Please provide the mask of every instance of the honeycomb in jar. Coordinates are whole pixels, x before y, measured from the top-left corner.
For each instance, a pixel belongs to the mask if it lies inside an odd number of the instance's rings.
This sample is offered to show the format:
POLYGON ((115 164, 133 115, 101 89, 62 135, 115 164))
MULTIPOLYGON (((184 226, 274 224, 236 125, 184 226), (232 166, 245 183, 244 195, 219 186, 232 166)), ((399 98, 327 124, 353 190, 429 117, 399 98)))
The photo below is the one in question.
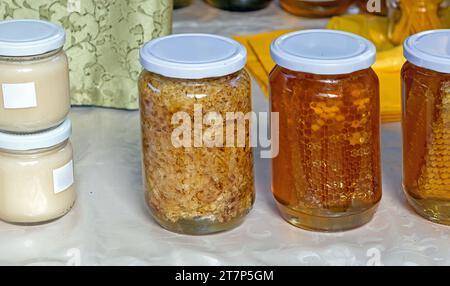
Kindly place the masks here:
POLYGON ((404 144, 404 182, 405 190, 416 199, 445 200, 450 200, 450 92, 450 76, 417 67, 407 62, 403 70, 404 90, 404 117, 403 122, 404 144))
POLYGON ((350 75, 332 76, 322 76, 295 72, 278 67, 271 74, 271 89, 272 111, 279 112, 280 124, 279 156, 273 160, 273 192, 278 202, 290 208, 304 212, 318 210, 323 214, 332 215, 336 213, 362 211, 377 204, 381 197, 380 145, 379 136, 379 106, 378 83, 372 70, 356 72, 350 75))
MULTIPOLYGON (((212 222, 225 223, 244 216, 249 212, 254 201, 253 166, 252 150, 248 144, 244 147, 201 147, 177 148, 173 146, 171 136, 175 127, 172 123, 172 116, 177 112, 185 112, 194 120, 194 104, 201 104, 203 117, 209 112, 219 112, 226 122, 225 112, 241 112, 246 113, 251 111, 250 78, 245 70, 225 77, 195 80, 184 80, 164 77, 144 70, 139 81, 144 170, 144 178, 147 202, 154 216, 163 221, 175 224, 180 221, 191 221, 208 220, 212 222)), ((250 133, 249 128, 246 128, 245 139, 249 143, 250 133)))

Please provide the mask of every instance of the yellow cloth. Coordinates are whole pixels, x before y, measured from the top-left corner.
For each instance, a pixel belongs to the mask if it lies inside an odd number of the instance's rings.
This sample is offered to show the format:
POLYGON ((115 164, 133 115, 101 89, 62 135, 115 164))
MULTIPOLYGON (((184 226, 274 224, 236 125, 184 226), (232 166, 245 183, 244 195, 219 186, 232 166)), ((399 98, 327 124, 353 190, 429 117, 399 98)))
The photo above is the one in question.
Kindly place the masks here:
POLYGON ((253 35, 245 36, 238 36, 232 37, 236 40, 241 43, 247 48, 248 54, 248 59, 246 68, 253 76, 257 82, 264 93, 268 96, 268 80, 269 74, 275 65, 271 58, 270 53, 270 46, 272 41, 280 36, 284 34, 296 30, 278 30, 270 32, 253 35))
POLYGON ((401 117, 401 69, 405 61, 403 54, 403 50, 402 46, 393 46, 387 38, 388 22, 387 18, 367 15, 346 15, 348 16, 333 17, 326 28, 340 30, 354 33, 362 36, 372 41, 377 48, 377 59, 373 67, 379 78, 380 82, 381 116, 383 122, 399 121, 401 117))
MULTIPOLYGON (((377 61, 373 68, 378 75, 380 82, 381 110, 381 114, 383 122, 399 121, 401 113, 401 95, 400 72, 402 66, 404 62, 402 47, 395 47, 388 41, 386 33, 387 29, 387 18, 363 15, 348 15, 346 16, 336 17, 332 18, 327 27, 330 29, 342 30, 355 33, 369 39, 376 45, 378 50, 377 61)), ((268 95, 268 76, 275 64, 270 57, 270 43, 277 37, 293 30, 280 30, 254 35, 233 37, 247 47, 249 54, 247 68, 256 80, 265 94, 268 95)))

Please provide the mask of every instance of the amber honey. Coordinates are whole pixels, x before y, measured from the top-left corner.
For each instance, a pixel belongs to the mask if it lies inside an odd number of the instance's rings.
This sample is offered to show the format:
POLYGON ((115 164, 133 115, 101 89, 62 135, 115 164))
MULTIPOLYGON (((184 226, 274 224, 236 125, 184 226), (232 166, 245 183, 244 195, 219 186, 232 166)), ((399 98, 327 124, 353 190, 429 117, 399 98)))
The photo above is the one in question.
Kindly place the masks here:
POLYGON ((328 17, 342 14, 346 12, 353 2, 353 0, 332 0, 326 1, 304 0, 280 0, 280 6, 285 10, 292 14, 304 17, 318 18, 323 17, 328 17))
POLYGON ((439 223, 450 224, 450 74, 446 74, 419 67, 407 62, 402 69, 403 87, 403 149, 404 162, 403 173, 403 187, 409 202, 417 212, 428 219, 439 223))
POLYGON ((334 231, 350 229, 360 226, 370 221, 381 198, 380 137, 379 98, 378 79, 372 69, 366 69, 349 74, 335 75, 317 75, 293 71, 277 66, 272 72, 270 76, 272 112, 279 112, 279 155, 273 159, 273 193, 283 217, 292 224, 303 228, 322 231, 334 231))

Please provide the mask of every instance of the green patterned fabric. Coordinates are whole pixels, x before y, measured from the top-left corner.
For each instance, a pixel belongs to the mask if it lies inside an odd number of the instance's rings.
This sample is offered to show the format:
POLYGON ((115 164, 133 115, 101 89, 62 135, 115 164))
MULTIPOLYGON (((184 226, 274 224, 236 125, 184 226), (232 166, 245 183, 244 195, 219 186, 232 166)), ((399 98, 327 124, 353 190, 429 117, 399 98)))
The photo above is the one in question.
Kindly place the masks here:
POLYGON ((70 61, 71 95, 73 105, 93 105, 117 108, 136 109, 138 105, 137 79, 141 69, 139 62, 139 48, 147 41, 160 36, 170 34, 172 23, 172 0, 0 0, 0 19, 9 19, 32 18, 46 20, 61 24, 66 29, 67 37, 65 48, 70 61))

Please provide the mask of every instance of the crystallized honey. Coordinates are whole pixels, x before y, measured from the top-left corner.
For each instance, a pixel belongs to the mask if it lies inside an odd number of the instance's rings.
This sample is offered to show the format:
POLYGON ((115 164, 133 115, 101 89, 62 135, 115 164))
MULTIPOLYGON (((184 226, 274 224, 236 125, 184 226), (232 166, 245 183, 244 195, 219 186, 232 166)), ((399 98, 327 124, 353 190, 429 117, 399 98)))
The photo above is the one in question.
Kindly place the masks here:
POLYGON ((162 227, 174 232, 197 235, 214 233, 231 229, 241 224, 251 209, 255 200, 252 146, 250 140, 250 120, 244 120, 252 117, 251 78, 244 68, 247 60, 247 52, 242 45, 231 39, 215 35, 201 34, 180 34, 157 39, 145 44, 141 51, 141 63, 144 67, 139 80, 144 185, 146 202, 153 217, 162 227), (239 121, 239 114, 245 119, 239 121))
POLYGON ((309 229, 329 231, 350 229, 361 225, 370 220, 381 197, 380 143, 379 124, 380 124, 378 79, 372 69, 366 69, 349 74, 335 75, 317 75, 293 71, 277 66, 272 72, 270 81, 271 89, 272 112, 279 112, 279 155, 273 159, 273 192, 283 216, 294 225, 309 229))
POLYGON ((450 74, 446 74, 419 67, 407 62, 402 70, 403 86, 403 106, 404 170, 403 185, 409 201, 418 213, 433 221, 450 224, 450 74))
MULTIPOLYGON (((197 147, 193 145, 188 147, 178 147, 173 145, 173 131, 179 125, 173 124, 174 113, 182 112, 194 120, 195 116, 194 104, 203 106, 203 118, 209 112, 223 112, 223 121, 227 112, 241 112, 246 113, 251 111, 250 86, 250 76, 243 70, 231 75, 217 78, 199 79, 178 79, 170 78, 146 71, 142 72, 139 83, 141 110, 141 117, 145 194, 146 200, 153 216, 165 229, 188 234, 203 234, 221 231, 235 227, 241 223, 252 207, 255 197, 253 181, 253 161, 252 150, 247 144, 244 148, 232 147, 197 147)), ((245 142, 249 142, 250 135, 249 128, 245 129, 245 142)), ((192 135, 196 131, 192 123, 192 135)), ((227 129, 219 125, 214 128, 227 129)))

